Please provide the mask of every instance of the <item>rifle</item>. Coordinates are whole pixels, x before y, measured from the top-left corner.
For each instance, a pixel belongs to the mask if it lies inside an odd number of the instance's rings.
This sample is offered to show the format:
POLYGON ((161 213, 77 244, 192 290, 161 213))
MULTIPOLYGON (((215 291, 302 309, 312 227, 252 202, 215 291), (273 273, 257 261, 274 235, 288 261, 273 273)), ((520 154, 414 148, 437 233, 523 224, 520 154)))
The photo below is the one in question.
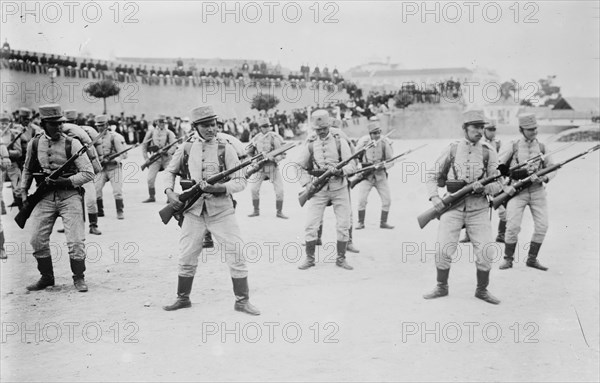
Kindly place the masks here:
MULTIPOLYGON (((179 195, 179 201, 184 203, 184 207, 179 210, 175 209, 171 203, 159 211, 159 214, 163 223, 167 225, 173 216, 180 216, 198 200, 204 193, 199 184, 195 184, 194 186, 183 192, 179 195)), ((265 153, 260 153, 232 168, 217 174, 207 179, 206 182, 213 185, 224 179, 239 170, 244 168, 253 162, 262 159, 265 155, 265 153)), ((282 147, 267 153, 273 157, 280 154, 289 149, 286 147, 282 147)))
MULTIPOLYGON (((157 152, 152 155, 148 160, 141 165, 141 170, 143 171, 153 163, 160 159, 162 155, 168 151, 171 147, 175 145, 185 137, 181 137, 172 143, 162 148, 157 152)), ((190 135, 185 141, 190 140, 193 136, 194 135, 190 135)))
POLYGON ((20 228, 23 229, 34 208, 52 188, 48 184, 49 179, 55 180, 62 176, 65 171, 81 156, 85 154, 90 146, 94 145, 104 133, 103 132, 96 137, 93 141, 87 144, 83 144, 81 149, 74 154, 61 166, 45 178, 38 186, 34 193, 25 200, 22 207, 17 214, 14 219, 20 228))
POLYGON ((141 145, 145 144, 150 141, 152 138, 151 136, 148 140, 135 144, 124 150, 118 153, 114 153, 110 155, 105 157, 100 165, 104 166, 109 162, 113 161, 114 159, 127 152, 141 145))
MULTIPOLYGON (((262 159, 247 169, 245 176, 246 179, 248 179, 254 174, 261 170, 269 161, 267 158, 262 158, 262 159)), ((296 146, 296 143, 289 143, 279 149, 283 149, 280 154, 281 154, 291 149, 296 146)))
MULTIPOLYGON (((532 180, 533 174, 525 178, 518 181, 511 186, 517 191, 511 195, 504 191, 495 197, 492 202, 492 207, 495 209, 509 201, 510 199, 518 194, 523 190, 528 187, 532 184, 532 180)), ((534 174, 538 177, 542 177, 559 169, 566 164, 576 159, 585 155, 593 152, 600 149, 600 144, 599 144, 585 151, 565 160, 561 162, 540 170, 534 174)))
MULTIPOLYGON (((444 208, 439 211, 432 207, 417 217, 420 228, 424 228, 431 220, 438 218, 445 213, 461 202, 474 192, 473 183, 472 183, 459 190, 441 199, 444 204, 444 208)), ((509 169, 506 169, 506 166, 498 166, 499 174, 485 178, 478 181, 484 186, 491 183, 504 176, 508 176, 511 172, 519 169, 541 159, 545 156, 540 153, 523 163, 516 165, 509 169)), ((555 153, 568 147, 572 144, 568 144, 552 152, 555 153)))
POLYGON ((370 148, 374 146, 381 140, 385 138, 394 131, 390 131, 386 136, 380 138, 376 141, 372 140, 366 145, 346 159, 337 164, 334 168, 334 170, 330 169, 326 171, 314 181, 307 185, 304 190, 300 191, 298 197, 301 208, 304 206, 306 202, 322 189, 333 175, 334 171, 340 170, 354 159, 359 157, 370 148))
POLYGON ((388 163, 391 163, 398 159, 407 155, 427 145, 428 144, 424 144, 414 149, 411 149, 394 157, 390 159, 379 162, 360 169, 348 175, 348 177, 353 177, 351 176, 359 175, 350 181, 350 187, 353 188, 358 184, 364 180, 368 174, 364 174, 373 172, 388 163))

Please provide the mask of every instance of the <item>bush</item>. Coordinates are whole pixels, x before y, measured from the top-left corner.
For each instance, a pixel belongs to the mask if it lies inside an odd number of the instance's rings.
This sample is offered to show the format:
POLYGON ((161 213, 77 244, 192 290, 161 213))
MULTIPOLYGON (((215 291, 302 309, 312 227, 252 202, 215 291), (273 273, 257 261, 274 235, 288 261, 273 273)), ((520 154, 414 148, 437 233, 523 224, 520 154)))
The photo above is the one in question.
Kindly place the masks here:
POLYGON ((280 100, 275 96, 270 94, 261 93, 254 96, 252 100, 251 109, 255 109, 259 111, 267 111, 274 108, 279 104, 280 100))

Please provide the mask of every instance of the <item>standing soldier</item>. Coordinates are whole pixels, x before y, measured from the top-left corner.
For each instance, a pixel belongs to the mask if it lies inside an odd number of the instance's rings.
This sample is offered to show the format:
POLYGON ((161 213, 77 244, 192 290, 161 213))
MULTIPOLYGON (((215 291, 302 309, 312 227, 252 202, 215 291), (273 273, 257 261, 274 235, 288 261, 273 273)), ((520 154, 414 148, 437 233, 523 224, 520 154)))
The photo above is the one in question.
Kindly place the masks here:
MULTIPOLYGON (((11 163, 5 170, 4 174, 8 177, 11 183, 12 187, 14 201, 11 206, 17 206, 20 208, 22 204, 20 187, 21 173, 18 164, 23 152, 21 147, 19 134, 20 132, 12 128, 9 115, 5 113, 0 113, 0 140, 6 145, 11 163)), ((4 183, 4 178, 0 181, 4 183)))
POLYGON ((22 155, 18 162, 19 168, 22 172, 23 165, 25 158, 27 145, 35 135, 43 133, 42 129, 38 126, 33 123, 32 120, 33 115, 31 110, 27 108, 23 107, 18 109, 19 117, 19 122, 23 131, 20 140, 22 151, 22 155))
MULTIPOLYGON (((387 229, 395 228, 387 223, 391 201, 390 191, 387 178, 388 178, 387 169, 393 166, 393 162, 388 164, 382 164, 371 173, 365 176, 363 181, 359 182, 358 223, 357 230, 366 228, 364 223, 368 196, 371 188, 375 187, 379 194, 382 206, 380 222, 380 228, 387 229)), ((357 151, 366 145, 372 140, 378 142, 375 146, 366 150, 362 158, 362 167, 369 166, 384 161, 393 157, 394 153, 390 141, 386 138, 380 141, 381 135, 381 128, 378 120, 369 123, 368 127, 369 135, 361 137, 357 144, 357 151)))
POLYGON ((178 285, 176 303, 163 308, 168 311, 191 307, 190 294, 198 263, 198 257, 202 250, 203 240, 206 230, 210 231, 223 248, 236 250, 224 250, 232 279, 234 292, 236 299, 234 310, 258 316, 260 311, 249 302, 248 271, 243 252, 244 244, 236 218, 231 194, 243 191, 247 182, 241 170, 233 174, 227 182, 210 185, 205 180, 224 170, 233 168, 240 163, 233 147, 224 140, 217 138, 216 114, 211 106, 201 106, 191 111, 192 126, 198 133, 201 139, 180 146, 167 167, 165 192, 169 201, 177 209, 183 208, 183 204, 179 200, 179 195, 173 191, 176 175, 187 175, 200 185, 205 194, 184 212, 181 229, 178 285))
MULTIPOLYGON (((526 262, 526 266, 545 271, 549 269, 538 262, 537 256, 548 229, 548 210, 544 183, 548 183, 556 174, 556 171, 542 177, 535 176, 531 185, 509 200, 506 207, 507 226, 505 240, 505 261, 500 265, 500 269, 512 268, 519 233, 525 207, 529 206, 534 222, 534 231, 529 248, 528 258, 526 262)), ((537 122, 534 114, 519 115, 519 129, 523 137, 511 143, 510 148, 501 155, 501 163, 511 167, 525 162, 536 155, 545 154, 545 146, 537 140, 537 122)), ((531 163, 526 167, 513 172, 510 176, 511 180, 519 180, 534 174, 544 168, 553 165, 552 159, 543 156, 543 160, 531 163)), ((512 195, 516 191, 509 184, 507 192, 512 195)))
MULTIPOLYGON (((350 199, 347 184, 347 180, 345 176, 355 169, 354 163, 350 162, 329 179, 327 185, 313 196, 308 202, 305 236, 306 242, 306 259, 299 269, 304 270, 315 266, 315 249, 318 237, 317 232, 326 206, 331 202, 336 218, 337 240, 337 254, 336 265, 347 270, 354 269, 346 261, 345 256, 347 244, 349 238, 350 218, 350 199)), ((347 142, 337 133, 330 133, 331 119, 327 110, 315 110, 311 117, 316 135, 308 138, 300 153, 298 165, 305 170, 312 176, 318 177, 328 170, 332 170, 340 162, 347 159, 351 156, 351 149, 347 142)), ((312 179, 304 174, 303 186, 308 185, 312 179)))
MULTIPOLYGON (((39 281, 26 287, 31 291, 41 290, 55 283, 49 240, 55 220, 60 215, 63 219, 70 262, 75 288, 84 293, 88 288, 84 279, 85 263, 84 226, 82 185, 94 179, 93 168, 87 156, 83 155, 78 157, 72 166, 55 180, 46 179, 50 189, 33 209, 30 220, 31 243, 41 276, 39 281)), ((38 181, 43 181, 45 176, 60 168, 68 159, 82 148, 81 143, 61 133, 61 127, 65 119, 58 104, 40 106, 39 111, 45 134, 37 136, 28 144, 27 153, 23 171, 22 186, 23 201, 27 200, 27 193, 35 175, 43 173, 38 181)))
MULTIPOLYGON (((260 188, 263 180, 268 179, 273 183, 276 199, 276 217, 285 219, 289 218, 282 213, 283 200, 284 196, 283 185, 283 180, 278 168, 278 162, 286 155, 284 154, 269 161, 260 171, 256 173, 255 180, 252 181, 251 192, 254 211, 248 217, 254 217, 259 216, 259 202, 260 188)), ((281 147, 284 141, 282 137, 276 133, 272 131, 272 125, 267 117, 261 117, 258 122, 260 131, 257 135, 253 137, 248 148, 248 155, 253 156, 261 152, 267 153, 281 147)))
POLYGON ((427 187, 429 199, 438 211, 444 208, 444 203, 438 195, 438 186, 445 186, 449 194, 453 193, 472 183, 475 194, 470 195, 451 209, 441 215, 439 224, 435 258, 437 273, 437 287, 430 293, 423 296, 426 300, 448 295, 448 278, 453 255, 456 251, 460 230, 464 226, 471 239, 476 257, 477 279, 476 297, 492 304, 500 304, 498 300, 487 291, 494 249, 489 244, 492 240, 492 232, 487 213, 489 206, 486 195, 495 195, 501 188, 497 181, 484 186, 479 181, 485 177, 494 176, 497 172, 498 162, 496 152, 481 143, 484 123, 483 111, 473 110, 463 113, 464 139, 451 144, 436 161, 435 166, 427 175, 427 187))
MULTIPOLYGON (((102 165, 102 170, 95 176, 95 188, 96 190, 98 217, 104 217, 103 192, 103 188, 106 182, 110 181, 114 196, 117 214, 117 219, 121 220, 124 219, 123 208, 124 210, 123 195, 123 174, 121 161, 127 157, 127 152, 109 161, 104 160, 108 156, 119 153, 126 149, 124 137, 118 133, 109 130, 100 140, 96 145, 99 158, 102 165)), ((108 127, 108 116, 104 115, 99 115, 95 117, 95 125, 101 135, 108 127)))
MULTIPOLYGON (((157 120, 156 119, 157 126, 149 129, 144 138, 143 142, 147 142, 142 147, 142 153, 145 161, 147 161, 149 157, 157 152, 162 148, 175 142, 176 140, 175 134, 167 128, 164 114, 159 114, 157 120)), ((163 153, 159 159, 148 166, 148 182, 149 198, 141 202, 146 203, 155 202, 155 183, 158 172, 166 169, 176 148, 174 144, 167 152, 163 153)))
MULTIPOLYGON (((3 180, 3 173, 11 164, 10 158, 4 142, 0 140, 0 180, 3 180)), ((5 259, 7 258, 4 246, 5 240, 3 228, 2 223, 0 217, 0 259, 5 259)), ((0 182, 0 201, 4 202, 3 201, 3 186, 4 182, 0 182)))

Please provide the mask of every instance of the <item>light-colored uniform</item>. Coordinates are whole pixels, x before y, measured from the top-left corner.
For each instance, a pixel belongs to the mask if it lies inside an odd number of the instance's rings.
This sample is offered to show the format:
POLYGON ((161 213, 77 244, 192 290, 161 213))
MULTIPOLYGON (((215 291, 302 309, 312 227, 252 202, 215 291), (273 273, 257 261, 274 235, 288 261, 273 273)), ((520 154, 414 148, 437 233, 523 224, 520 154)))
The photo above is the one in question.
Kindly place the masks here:
MULTIPOLYGON (((242 191, 246 186, 247 182, 241 170, 232 175, 224 184, 227 189, 227 193, 220 195, 206 193, 190 208, 184 214, 184 219, 181 229, 179 267, 179 277, 191 277, 195 275, 206 231, 210 231, 215 238, 222 246, 222 252, 229 267, 232 278, 243 278, 247 276, 247 267, 243 253, 244 243, 236 218, 231 194, 242 191)), ((224 140, 216 138, 209 142, 198 140, 191 144, 188 161, 188 166, 191 178, 197 182, 207 179, 220 172, 220 166, 218 158, 218 144, 224 145, 225 151, 224 160, 226 169, 230 169, 239 164, 239 159, 233 147, 224 140)), ((165 176, 166 188, 173 188, 176 176, 181 172, 181 164, 185 145, 180 145, 167 167, 165 176)))
MULTIPOLYGON (((5 176, 10 180, 13 190, 13 195, 20 197, 21 195, 20 183, 21 179, 21 170, 19 169, 18 162, 23 154, 20 142, 17 140, 13 145, 9 145, 20 132, 15 129, 11 129, 9 125, 5 130, 0 131, 0 140, 5 144, 8 151, 11 164, 5 169, 3 177, 5 176)), ((4 182, 4 178, 2 178, 0 181, 4 182)))
MULTIPOLYGON (((499 183, 494 182, 485 186, 483 194, 472 194, 440 217, 436 247, 436 268, 443 270, 449 269, 452 262, 452 256, 456 251, 460 230, 465 227, 474 249, 477 269, 488 272, 491 268, 491 262, 495 255, 493 247, 488 245, 492 242, 491 225, 488 216, 489 203, 484 194, 493 195, 500 191, 501 187, 499 183)), ((484 146, 480 141, 474 144, 466 139, 458 141, 453 170, 451 166, 448 173, 448 180, 463 180, 468 184, 485 177, 493 176, 497 174, 498 161, 496 152, 484 146), (484 169, 484 163, 483 150, 489 150, 487 169, 484 169)), ((427 190, 430 199, 438 195, 438 186, 437 181, 442 175, 445 163, 450 160, 451 146, 448 146, 436 161, 434 168, 427 171, 427 190)))
MULTIPOLYGON (((526 206, 529 206, 534 222, 534 231, 531 242, 542 243, 548 229, 548 213, 545 186, 541 183, 535 183, 528 187, 508 201, 506 209, 507 226, 505 238, 505 243, 510 244, 517 243, 521 225, 524 210, 526 206)), ((502 163, 507 164, 511 167, 525 162, 529 159, 541 153, 540 145, 537 139, 527 140, 523 137, 516 141, 517 149, 517 154, 513 150, 515 143, 513 142, 501 156, 500 161, 502 163)), ((553 165, 553 160, 549 157, 544 157, 544 161, 537 161, 528 165, 529 173, 532 174, 543 168, 553 165)), ((549 180, 556 176, 556 171, 546 175, 549 180)))
MULTIPOLYGON (((96 175, 95 180, 96 197, 103 200, 103 188, 106 183, 110 181, 113 192, 114 200, 123 200, 123 174, 121 161, 127 157, 127 153, 123 153, 108 163, 102 166, 102 170, 96 175)), ((113 154, 119 153, 126 149, 125 141, 122 135, 118 133, 109 130, 96 144, 96 149, 101 163, 104 158, 113 154)))
MULTIPOLYGON (((391 204, 391 199, 387 172, 386 170, 392 167, 394 163, 387 163, 384 168, 375 171, 365 177, 358 185, 358 193, 359 197, 358 206, 358 210, 366 210, 367 201, 370 190, 375 187, 380 197, 383 211, 389 211, 391 204)), ((391 143, 388 139, 384 137, 374 147, 367 149, 365 153, 362 157, 363 166, 366 166, 384 161, 393 157, 394 153, 391 143)), ((367 135, 360 138, 355 149, 359 150, 368 144, 371 140, 371 136, 367 135)))
MULTIPOLYGON (((269 179, 273 184, 277 201, 283 201, 284 196, 283 185, 283 180, 278 168, 278 161, 283 158, 283 155, 275 158, 275 162, 268 162, 260 171, 256 173, 250 178, 251 188, 251 195, 253 200, 259 200, 260 190, 262 183, 265 179, 269 179)), ((270 131, 265 134, 260 132, 252 138, 250 149, 248 155, 253 156, 262 152, 267 153, 273 150, 278 149, 283 145, 284 141, 282 137, 272 131, 270 131)))
MULTIPOLYGON (((351 225, 350 215, 351 211, 350 200, 347 183, 346 175, 356 170, 356 164, 352 161, 342 168, 344 175, 331 177, 326 185, 307 202, 307 217, 305 229, 305 238, 307 242, 317 240, 317 232, 323 217, 324 211, 328 203, 332 203, 336 219, 337 241, 346 242, 350 239, 348 231, 351 225)), ((331 165, 335 165, 351 156, 351 150, 349 145, 343 137, 330 129, 329 133, 323 141, 317 135, 309 137, 301 149, 297 163, 303 170, 326 168, 331 165), (312 143, 313 150, 312 159, 309 147, 312 143), (338 153, 338 142, 340 150, 338 153)), ((308 174, 303 172, 301 182, 304 186, 313 180, 308 174)))
MULTIPOLYGON (((84 155, 77 158, 71 172, 66 173, 73 184, 73 189, 56 189, 47 193, 35 207, 29 220, 29 224, 32 235, 31 242, 33 249, 33 256, 37 258, 46 258, 51 256, 51 252, 49 240, 55 220, 58 216, 62 217, 64 226, 69 255, 72 260, 85 260, 83 201, 81 194, 75 188, 80 187, 86 183, 92 181, 94 177, 93 167, 88 157, 84 155)), ((66 145, 67 135, 61 134, 59 141, 51 141, 47 134, 42 134, 39 139, 37 156, 41 169, 44 173, 49 174, 60 167, 67 161, 66 145)), ((33 140, 28 145, 21 186, 24 191, 28 191, 33 180, 32 172, 40 170, 32 169, 32 154, 33 140)), ((82 145, 77 139, 71 139, 71 156, 82 148, 82 145)))
MULTIPOLYGON (((147 147, 156 146, 158 150, 176 141, 175 134, 167 128, 166 123, 161 127, 150 128, 142 141, 148 141, 151 137, 151 141, 142 146, 142 153, 145 161, 155 152, 149 152, 147 147)), ((148 176, 148 186, 151 190, 155 188, 155 182, 158 172, 167 168, 173 154, 176 150, 176 145, 174 145, 156 161, 151 164, 148 168, 149 171, 148 176)))

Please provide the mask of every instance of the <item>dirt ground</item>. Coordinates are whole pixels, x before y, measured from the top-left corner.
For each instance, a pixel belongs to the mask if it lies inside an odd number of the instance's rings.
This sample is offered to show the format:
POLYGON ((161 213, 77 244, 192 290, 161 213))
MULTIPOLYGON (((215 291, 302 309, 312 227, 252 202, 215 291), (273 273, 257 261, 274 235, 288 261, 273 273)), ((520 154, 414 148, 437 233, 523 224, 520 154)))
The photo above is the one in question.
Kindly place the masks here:
MULTIPOLYGON (((208 251, 193 283, 192 308, 166 313, 160 306, 172 303, 176 292, 179 229, 174 223, 164 226, 157 215, 166 197, 159 191, 157 204, 140 204, 146 197, 146 172, 140 172, 141 152, 134 149, 125 167, 125 220, 117 221, 109 184, 105 188, 106 217, 100 219, 101 236, 87 235, 89 293, 78 293, 73 286, 63 234, 52 234, 56 287, 29 294, 24 287, 39 278, 26 229, 21 231, 14 222, 15 209, 2 217, 6 235, 8 259, 1 262, 1 380, 6 381, 392 381, 599 381, 599 315, 599 152, 565 166, 548 186, 550 229, 540 253, 540 261, 551 269, 547 273, 525 267, 526 246, 532 233, 531 215, 526 213, 514 269, 498 271, 503 246, 499 245, 489 290, 503 302, 496 307, 473 297, 476 281, 471 244, 462 244, 450 274, 450 296, 428 302, 421 297, 435 285, 434 250, 438 221, 420 230, 415 217, 430 207, 422 178, 423 164, 431 164, 449 140, 397 140, 394 145, 397 153, 424 143, 429 144, 389 171, 393 199, 389 222, 397 227, 393 230, 379 230, 379 196, 372 190, 367 210, 366 229, 354 234, 360 254, 348 254, 348 262, 356 268, 348 272, 335 266, 335 221, 331 208, 325 214, 324 247, 319 249, 317 267, 302 272, 296 268, 303 254, 305 211, 297 204, 298 183, 285 183, 286 200, 284 210, 290 220, 275 219, 274 193, 270 183, 263 183, 260 218, 247 218, 251 205, 249 188, 234 196, 238 200, 237 217, 247 244, 243 247, 249 261, 251 300, 263 312, 256 318, 233 311, 234 299, 228 269, 220 259, 220 250, 208 251)), ((579 143, 555 157, 561 159, 590 147, 593 143, 579 143)), ((7 206, 13 200, 6 186, 3 193, 7 206)), ((491 219, 495 234, 498 218, 496 212, 491 219)), ((160 175, 156 190, 163 190, 160 175)), ((548 144, 549 150, 563 144, 548 144)))

